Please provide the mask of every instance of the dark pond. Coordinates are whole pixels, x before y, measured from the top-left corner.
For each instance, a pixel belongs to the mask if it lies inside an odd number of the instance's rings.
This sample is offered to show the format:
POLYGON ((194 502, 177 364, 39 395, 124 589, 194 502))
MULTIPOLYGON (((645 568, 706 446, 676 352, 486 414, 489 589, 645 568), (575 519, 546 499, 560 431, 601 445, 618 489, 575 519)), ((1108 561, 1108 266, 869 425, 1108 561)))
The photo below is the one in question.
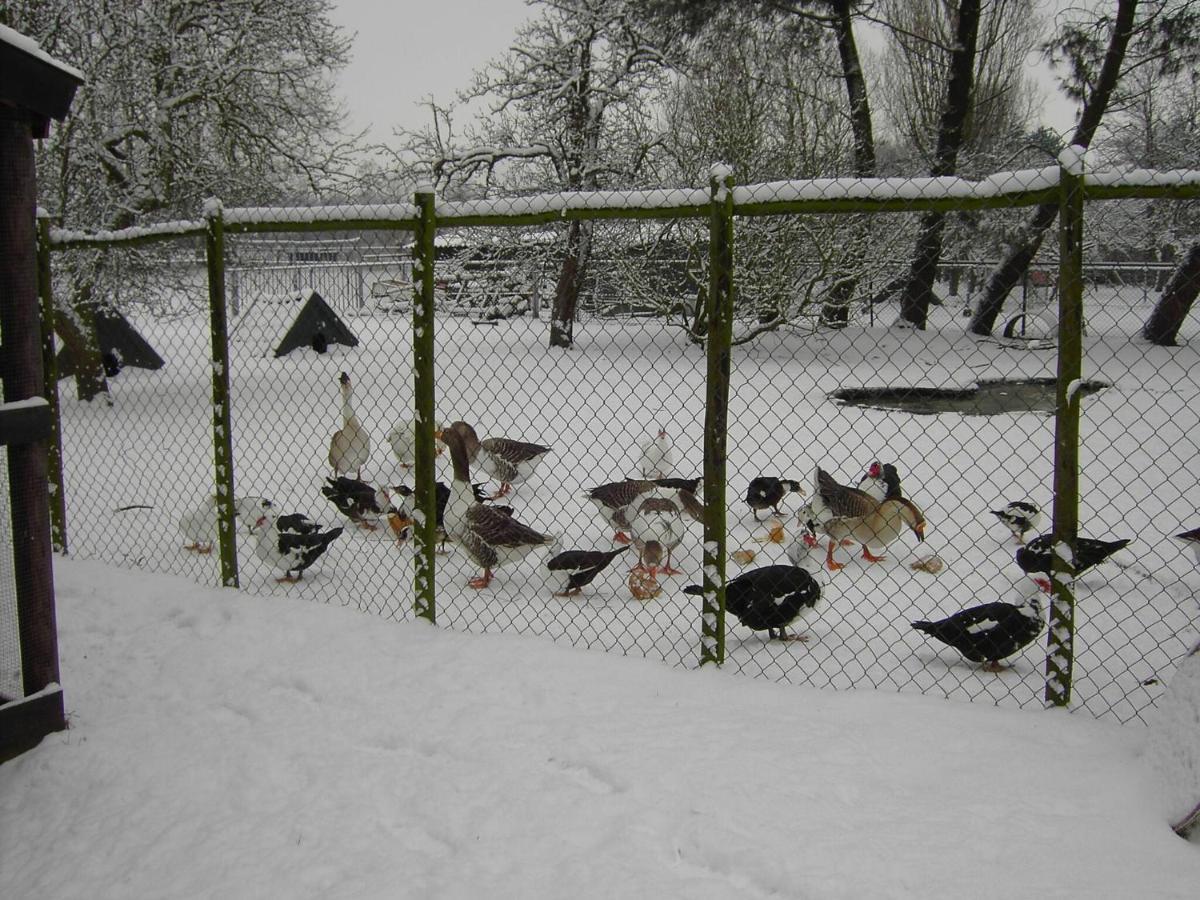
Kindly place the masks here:
MULTIPOLYGON (((830 393, 830 399, 843 404, 922 414, 956 413, 963 415, 991 415, 1007 413, 1037 412, 1054 413, 1057 388, 1057 379, 1046 378, 1014 381, 980 381, 973 388, 950 389, 903 387, 865 388, 843 389, 830 393)), ((1101 381, 1083 381, 1079 389, 1081 398, 1110 386, 1101 381)))

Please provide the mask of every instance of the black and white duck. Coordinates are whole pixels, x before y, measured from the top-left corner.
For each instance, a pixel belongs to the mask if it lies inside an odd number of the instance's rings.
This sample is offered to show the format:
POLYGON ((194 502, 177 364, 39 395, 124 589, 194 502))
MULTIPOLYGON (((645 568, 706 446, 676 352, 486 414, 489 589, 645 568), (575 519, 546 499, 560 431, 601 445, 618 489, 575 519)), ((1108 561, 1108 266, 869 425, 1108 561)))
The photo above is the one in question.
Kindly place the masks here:
POLYGON ((1011 532, 1018 544, 1024 544, 1026 534, 1037 529, 1041 524, 1043 517, 1040 508, 1032 502, 1027 500, 1020 500, 1008 503, 1000 509, 990 510, 991 514, 997 517, 1011 532))
POLYGON ((528 481, 544 457, 552 451, 550 447, 503 437, 490 437, 480 440, 473 426, 463 421, 456 421, 443 430, 443 442, 449 444, 445 439, 447 434, 452 431, 460 436, 470 464, 478 464, 478 468, 500 483, 495 498, 507 495, 514 485, 528 481))
POLYGON ((619 555, 630 549, 627 545, 608 551, 584 550, 570 550, 559 553, 546 562, 546 568, 560 578, 566 577, 561 589, 554 596, 566 597, 579 594, 584 586, 589 584, 619 555))
POLYGON ((388 488, 374 486, 363 480, 342 475, 326 479, 326 484, 322 486, 321 493, 346 517, 361 528, 372 530, 377 530, 378 520, 396 511, 388 488))
MULTIPOLYGON (((1104 540, 1079 536, 1076 540, 1073 559, 1069 560, 1073 569, 1073 577, 1077 577, 1089 569, 1104 561, 1131 543, 1130 539, 1104 540)), ((1015 551, 1015 562, 1027 574, 1041 574, 1050 575, 1052 570, 1053 534, 1043 534, 1033 539, 1015 551)), ((1064 548, 1070 556, 1069 548, 1064 548)))
POLYGON ((981 664, 990 672, 1004 669, 1000 661, 1014 655, 1035 640, 1045 627, 1043 597, 1051 586, 1045 578, 1026 579, 1016 589, 1020 595, 1020 603, 995 601, 964 609, 940 620, 911 622, 912 627, 952 647, 970 661, 981 664))
POLYGON ((660 489, 677 491, 688 496, 680 498, 690 516, 702 521, 703 508, 695 494, 702 479, 663 478, 659 479, 631 479, 599 485, 585 491, 584 496, 593 503, 606 522, 614 529, 613 540, 619 543, 629 544, 630 517, 632 509, 645 497, 660 489))
POLYGON ((757 520, 759 511, 770 509, 776 515, 780 515, 779 505, 788 494, 795 493, 802 495, 806 493, 799 481, 771 476, 758 476, 751 479, 748 485, 745 500, 757 520))
POLYGON ((443 438, 450 452, 454 473, 444 517, 445 530, 449 538, 460 543, 474 562, 485 570, 482 575, 469 580, 469 586, 479 589, 489 586, 493 576, 493 569, 520 560, 535 550, 553 543, 557 538, 539 532, 516 520, 513 516, 477 501, 470 477, 470 468, 466 440, 463 434, 452 426, 444 431, 443 438))
MULTIPOLYGON (((740 574, 726 583, 726 609, 734 615, 742 625, 756 631, 766 631, 769 639, 805 642, 808 635, 788 633, 788 626, 819 611, 823 604, 822 584, 814 575, 804 568, 792 565, 769 565, 740 574)), ((702 585, 690 585, 684 589, 686 594, 703 595, 702 585)))
POLYGON ((251 529, 256 540, 255 553, 259 559, 285 574, 276 581, 293 583, 301 579, 303 571, 311 566, 343 531, 341 526, 323 532, 320 525, 301 513, 278 515, 270 505, 266 505, 260 512, 251 529))
POLYGON ((889 498, 899 498, 903 496, 899 474, 895 465, 874 460, 867 468, 866 472, 856 487, 879 502, 889 498))

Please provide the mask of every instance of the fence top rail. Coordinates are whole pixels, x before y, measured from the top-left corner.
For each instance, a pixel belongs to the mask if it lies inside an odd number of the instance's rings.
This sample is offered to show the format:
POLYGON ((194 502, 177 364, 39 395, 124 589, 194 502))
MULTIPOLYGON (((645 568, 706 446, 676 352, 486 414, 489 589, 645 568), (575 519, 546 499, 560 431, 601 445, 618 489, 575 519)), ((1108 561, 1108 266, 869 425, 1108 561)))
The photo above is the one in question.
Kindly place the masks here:
MULTIPOLYGON (((902 201, 917 212, 924 203, 942 208, 948 200, 985 201, 1039 202, 1059 185, 1062 167, 1056 166, 997 173, 978 180, 955 177, 830 178, 780 181, 733 186, 734 212, 782 212, 795 212, 808 203, 817 212, 822 204, 833 203, 849 212, 857 201, 865 212, 902 201)), ((558 192, 516 197, 435 202, 435 217, 445 228, 472 224, 517 225, 558 219, 620 216, 644 217, 704 214, 710 202, 708 188, 669 188, 665 189, 558 192)), ((294 207, 230 207, 222 210, 223 223, 234 231, 274 231, 335 230, 378 227, 415 228, 418 208, 412 203, 383 204, 294 207)), ((1105 169, 1084 171, 1084 190, 1094 189, 1094 199, 1140 196, 1200 196, 1200 170, 1105 169)), ((49 240, 54 247, 139 243, 204 234, 207 225, 202 218, 91 232, 51 227, 49 240)))

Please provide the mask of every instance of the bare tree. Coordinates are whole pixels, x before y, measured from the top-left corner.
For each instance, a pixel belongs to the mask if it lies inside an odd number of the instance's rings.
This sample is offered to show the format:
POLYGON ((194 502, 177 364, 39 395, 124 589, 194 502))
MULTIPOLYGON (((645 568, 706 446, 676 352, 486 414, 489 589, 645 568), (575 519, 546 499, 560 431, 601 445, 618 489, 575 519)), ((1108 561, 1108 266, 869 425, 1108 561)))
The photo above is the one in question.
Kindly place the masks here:
MULTIPOLYGON (((267 202, 296 194, 330 189, 348 167, 353 141, 339 137, 342 116, 333 94, 332 73, 346 63, 350 42, 329 19, 330 0, 222 0, 166 0, 150 3, 79 0, 9 0, 0 10, 0 21, 37 39, 48 52, 82 70, 85 80, 65 126, 54 130, 38 154, 40 201, 66 224, 95 229, 114 229, 169 218, 195 217, 204 198, 218 195, 231 202, 267 202)), ((68 284, 59 335, 78 361, 76 380, 79 396, 87 400, 108 393, 91 319, 114 292, 103 257, 93 255, 61 268, 68 284)))
MULTIPOLYGON (((957 157, 966 140, 966 128, 974 75, 976 40, 979 26, 981 0, 962 0, 958 8, 953 47, 951 51, 946 94, 937 135, 937 144, 930 173, 934 177, 954 174, 957 170, 957 157)), ((933 283, 941 253, 945 213, 931 212, 922 216, 921 225, 910 271, 901 294, 900 305, 900 322, 924 329, 933 292, 933 283)))
MULTIPOLYGON (((1126 85, 1137 87, 1131 75, 1142 68, 1168 75, 1195 65, 1200 15, 1193 0, 1116 0, 1115 12, 1112 16, 1077 10, 1062 24, 1056 37, 1043 46, 1051 61, 1067 68, 1061 84, 1069 96, 1083 101, 1083 107, 1069 144, 1089 148, 1111 103, 1119 107, 1127 96, 1126 85)), ((1020 236, 993 272, 969 327, 972 333, 989 336, 1012 288, 1020 282, 1058 213, 1057 203, 1038 206, 1020 236)))
MULTIPOLYGON (((539 0, 540 14, 520 28, 510 51, 478 72, 472 85, 460 99, 463 103, 484 102, 489 112, 460 139, 452 133, 452 110, 435 110, 434 126, 411 138, 419 157, 423 157, 439 187, 452 193, 485 193, 498 189, 514 193, 538 190, 595 190, 605 186, 637 184, 660 140, 648 102, 651 89, 665 77, 670 31, 652 32, 634 13, 630 0, 539 0)), ((590 223, 574 220, 568 224, 551 316, 550 347, 573 347, 573 323, 591 252, 592 230, 590 223)))

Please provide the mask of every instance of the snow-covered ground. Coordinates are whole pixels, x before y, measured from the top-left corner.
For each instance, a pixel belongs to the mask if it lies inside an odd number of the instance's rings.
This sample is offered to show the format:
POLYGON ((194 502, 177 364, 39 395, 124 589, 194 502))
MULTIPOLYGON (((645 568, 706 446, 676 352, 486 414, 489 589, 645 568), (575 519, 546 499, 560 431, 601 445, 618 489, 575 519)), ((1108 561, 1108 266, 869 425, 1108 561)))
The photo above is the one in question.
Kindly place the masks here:
MULTIPOLYGON (((895 307, 877 306, 875 325, 817 334, 779 333, 734 351, 729 420, 730 549, 755 549, 757 564, 783 560, 784 546, 757 543, 766 530, 741 501, 751 476, 788 475, 808 483, 817 464, 850 483, 876 458, 897 463, 906 495, 923 509, 931 527, 924 547, 902 542, 877 566, 855 560, 829 580, 825 613, 808 624, 808 644, 772 644, 730 621, 727 669, 776 680, 836 687, 880 687, 1015 706, 1041 705, 1044 655, 1040 642, 1026 649, 1003 675, 982 673, 908 624, 1009 595, 1015 576, 1012 537, 988 511, 1026 497, 1050 510, 1054 419, 1040 412, 988 416, 918 415, 836 405, 827 394, 840 387, 901 386, 964 387, 978 380, 1054 376, 1056 351, 1050 343, 978 340, 966 335, 954 301, 946 302, 925 333, 891 329, 895 307), (936 553, 947 565, 937 576, 909 568, 919 553, 936 553)), ((1199 572, 1189 552, 1167 536, 1197 525, 1200 491, 1195 465, 1200 403, 1195 315, 1184 328, 1179 349, 1156 348, 1132 338, 1157 295, 1137 287, 1089 289, 1084 376, 1112 386, 1083 400, 1081 534, 1133 539, 1130 548, 1081 579, 1074 707, 1121 722, 1145 721, 1178 660, 1197 639, 1199 572)), ((634 474, 637 446, 662 424, 674 438, 678 475, 700 474, 705 364, 703 351, 654 320, 588 320, 579 324, 572 352, 546 350, 546 322, 520 318, 486 326, 447 317, 439 322, 437 405, 440 420, 470 419, 483 435, 501 434, 554 446, 535 483, 519 486, 512 503, 520 520, 561 536, 564 547, 609 548, 611 534, 580 494, 587 487, 634 474)), ((69 532, 73 555, 218 583, 217 561, 184 552, 174 523, 212 490, 206 315, 137 323, 168 364, 159 372, 126 370, 113 380, 114 408, 79 405, 63 381, 69 532)), ((412 477, 395 464, 383 435, 412 408, 411 329, 405 316, 348 317, 361 346, 273 359, 253 326, 234 332, 232 376, 238 492, 262 495, 333 525, 340 516, 320 495, 330 434, 339 426, 337 376, 344 369, 355 378, 357 411, 376 441, 364 477, 394 483, 412 477)), ((458 631, 514 631, 691 668, 698 660, 699 606, 680 588, 699 577, 701 535, 697 526, 676 556, 687 575, 664 580, 664 593, 647 605, 630 599, 626 565, 614 565, 577 599, 558 599, 543 581, 540 554, 502 571, 487 592, 465 588, 472 565, 457 551, 439 561, 438 623, 458 631)), ((412 549, 397 546, 387 529, 372 533, 350 528, 298 585, 279 585, 241 541, 241 584, 256 593, 349 606, 389 619, 412 618, 412 549)))
POLYGON ((56 565, 62 675, 71 728, 0 768, 0 880, 5 898, 52 897, 61 900, 316 898, 802 897, 807 898, 1193 898, 1200 879, 1200 846, 1177 838, 1165 824, 1169 803, 1148 760, 1146 731, 1060 711, 1016 710, 881 691, 835 692, 593 653, 513 634, 470 635, 307 602, 298 594, 220 591, 179 578, 61 559, 56 565))

